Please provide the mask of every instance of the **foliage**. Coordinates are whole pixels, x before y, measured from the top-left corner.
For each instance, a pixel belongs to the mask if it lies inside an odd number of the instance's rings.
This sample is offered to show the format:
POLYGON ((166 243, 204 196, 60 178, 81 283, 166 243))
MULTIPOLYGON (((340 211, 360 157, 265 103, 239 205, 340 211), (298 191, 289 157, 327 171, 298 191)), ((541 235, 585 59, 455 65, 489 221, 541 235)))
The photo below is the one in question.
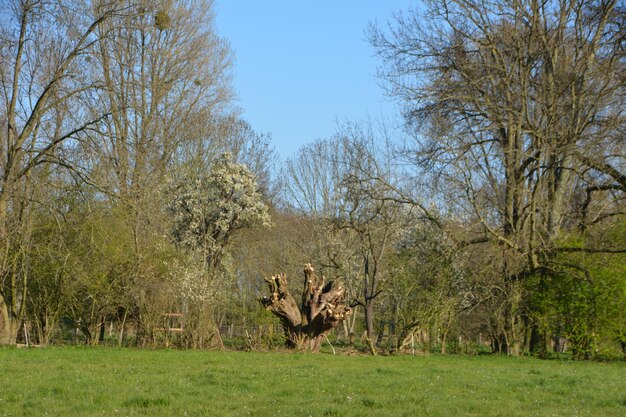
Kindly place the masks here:
MULTIPOLYGON (((272 340, 275 321, 258 306, 265 276, 300 276, 303 263, 312 261, 327 278, 341 283, 351 315, 327 335, 351 344, 368 343, 372 350, 405 346, 415 338, 428 351, 447 348, 548 356, 565 342, 576 358, 604 358, 626 352, 624 257, 626 250, 624 147, 626 104, 624 45, 626 14, 623 0, 516 1, 438 0, 396 14, 388 26, 370 28, 370 40, 381 58, 380 79, 402 106, 405 125, 397 129, 386 123, 341 123, 333 136, 312 142, 279 167, 269 133, 257 133, 233 105, 231 79, 232 53, 215 28, 213 3, 182 0, 92 1, 9 1, 4 5, 0 33, 0 281, 0 344, 33 343, 45 345, 63 340, 91 344, 117 340, 120 345, 198 347, 221 345, 221 331, 247 340, 246 348, 262 348, 261 340, 272 340), (180 320, 175 333, 167 320, 180 320)), ((137 397, 127 404, 142 409, 166 404, 137 397)))
MULTIPOLYGON (((556 264, 558 268, 554 273, 536 276, 530 284, 533 296, 533 302, 537 304, 536 317, 550 334, 566 337, 571 346, 574 356, 580 359, 596 357, 614 356, 624 348, 626 321, 623 316, 623 312, 626 307, 626 265, 621 254, 573 252, 561 254, 556 264)), ((603 237, 623 244, 626 228, 626 221, 620 220, 604 225, 603 237)), ((563 238, 561 244, 565 246, 585 246, 585 240, 594 238, 589 230, 586 237, 575 234, 563 238)))
POLYGON ((436 227, 429 222, 423 222, 408 231, 390 258, 391 275, 395 278, 386 283, 385 297, 388 307, 388 317, 398 329, 397 347, 400 348, 411 334, 420 330, 427 335, 428 345, 436 342, 437 334, 442 335, 441 348, 445 352, 447 334, 459 325, 459 315, 465 309, 473 307, 476 302, 467 271, 460 253, 451 240, 444 235, 441 229, 436 227))

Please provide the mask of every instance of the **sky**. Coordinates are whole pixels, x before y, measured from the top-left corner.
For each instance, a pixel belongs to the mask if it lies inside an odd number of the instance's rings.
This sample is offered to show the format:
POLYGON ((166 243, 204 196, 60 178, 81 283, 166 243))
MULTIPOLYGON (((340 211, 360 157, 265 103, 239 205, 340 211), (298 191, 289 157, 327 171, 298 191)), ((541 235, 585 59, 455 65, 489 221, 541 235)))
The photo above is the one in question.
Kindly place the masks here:
POLYGON ((408 9, 417 2, 409 0, 321 0, 316 1, 282 0, 216 0, 215 5, 217 32, 229 41, 235 55, 234 84, 238 105, 243 111, 242 116, 257 132, 271 134, 275 149, 283 160, 291 156, 303 145, 318 139, 331 137, 340 122, 359 122, 386 117, 392 117, 398 113, 397 106, 392 99, 386 97, 376 77, 376 68, 379 63, 371 46, 367 41, 365 32, 370 21, 385 25, 396 11, 408 9))

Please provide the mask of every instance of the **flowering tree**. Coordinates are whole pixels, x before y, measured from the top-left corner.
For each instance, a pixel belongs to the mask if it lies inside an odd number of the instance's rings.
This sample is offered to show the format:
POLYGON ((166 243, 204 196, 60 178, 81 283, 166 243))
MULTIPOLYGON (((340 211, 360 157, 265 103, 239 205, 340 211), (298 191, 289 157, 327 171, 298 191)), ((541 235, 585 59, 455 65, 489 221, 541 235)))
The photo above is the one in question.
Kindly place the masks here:
POLYGON ((217 160, 208 176, 189 181, 185 180, 179 181, 175 184, 174 198, 170 206, 170 212, 173 216, 173 239, 188 251, 202 252, 208 272, 219 266, 230 239, 235 231, 256 225, 271 226, 271 221, 267 205, 262 200, 262 196, 258 190, 256 178, 245 165, 234 163, 231 154, 225 153, 217 160))
POLYGON ((234 163, 231 154, 225 153, 217 159, 208 175, 199 176, 194 179, 183 178, 174 182, 173 198, 169 206, 169 211, 173 218, 172 232, 173 240, 187 253, 184 268, 173 268, 172 272, 178 276, 174 281, 185 312, 185 338, 187 345, 194 347, 203 347, 215 336, 220 344, 219 327, 221 308, 232 295, 232 267, 225 256, 230 239, 236 231, 257 225, 269 226, 271 222, 268 207, 262 200, 262 196, 258 189, 256 178, 245 165, 234 163))

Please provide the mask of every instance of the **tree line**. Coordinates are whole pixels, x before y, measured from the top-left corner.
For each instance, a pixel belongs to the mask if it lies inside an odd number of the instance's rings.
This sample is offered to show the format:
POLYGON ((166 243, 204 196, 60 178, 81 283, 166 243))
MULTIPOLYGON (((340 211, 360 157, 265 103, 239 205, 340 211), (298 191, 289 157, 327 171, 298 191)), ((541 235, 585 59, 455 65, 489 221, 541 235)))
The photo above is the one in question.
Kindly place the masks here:
MULTIPOLYGON (((399 127, 392 122, 343 123, 332 137, 315 140, 280 165, 269 135, 256 132, 234 106, 231 81, 232 51, 215 30, 212 2, 145 0, 58 1, 17 0, 4 3, 1 16, 0 107, 0 344, 81 342, 96 345, 108 339, 120 345, 202 347, 223 345, 227 330, 236 328, 251 348, 282 324, 274 338, 296 347, 298 329, 272 316, 286 297, 286 280, 299 282, 305 275, 302 318, 315 322, 311 309, 334 317, 332 324, 315 326, 348 344, 363 342, 373 354, 381 349, 397 351, 412 345, 443 352, 484 349, 514 355, 570 350, 577 359, 626 353, 626 305, 625 130, 626 4, 616 0, 438 0, 397 14, 386 26, 372 25, 366 33, 379 59, 379 81, 402 106, 399 127)), ((309 346, 317 350, 323 341, 320 333, 309 346)))

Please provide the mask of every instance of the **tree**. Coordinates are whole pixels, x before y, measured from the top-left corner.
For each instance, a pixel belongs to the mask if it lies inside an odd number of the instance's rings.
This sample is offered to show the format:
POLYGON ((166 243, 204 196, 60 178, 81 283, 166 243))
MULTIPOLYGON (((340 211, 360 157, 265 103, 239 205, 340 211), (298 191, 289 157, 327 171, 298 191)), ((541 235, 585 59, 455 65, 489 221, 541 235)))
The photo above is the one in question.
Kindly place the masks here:
POLYGON ((387 190, 380 186, 380 181, 391 185, 393 180, 390 165, 380 156, 381 152, 374 145, 373 136, 356 127, 345 132, 345 154, 348 168, 342 182, 344 189, 345 209, 335 221, 337 227, 350 229, 357 237, 357 252, 361 262, 362 295, 356 297, 354 301, 365 309, 365 326, 371 350, 374 351, 373 345, 375 332, 374 321, 376 303, 383 290, 382 284, 385 278, 387 256, 392 250, 407 214, 400 203, 387 197, 387 190), (372 177, 378 180, 372 181, 372 177))
MULTIPOLYGON (((197 132, 192 126, 203 119, 215 122, 232 96, 229 73, 231 54, 228 46, 215 32, 210 2, 166 1, 141 1, 131 3, 131 14, 113 19, 99 28, 97 47, 91 69, 103 83, 103 88, 92 95, 88 103, 91 110, 97 113, 102 107, 110 109, 110 115, 99 134, 87 137, 84 143, 85 150, 82 163, 95 169, 97 185, 110 192, 139 216, 131 227, 145 227, 146 220, 142 217, 154 211, 155 202, 149 198, 156 185, 161 184, 168 169, 179 162, 179 155, 196 137, 197 132)), ((135 234, 141 235, 143 230, 135 230, 135 234)))
MULTIPOLYGON (((164 236, 167 226, 163 188, 165 174, 181 163, 182 149, 195 139, 196 130, 190 128, 199 120, 217 120, 224 115, 231 96, 229 72, 231 56, 228 46, 214 31, 211 2, 165 1, 29 1, 13 1, 3 12, 2 56, 0 78, 3 93, 0 111, 7 128, 0 133, 0 153, 6 156, 0 167, 0 242, 2 246, 0 302, 0 343, 14 343, 17 326, 25 317, 27 306, 32 306, 31 313, 46 311, 46 289, 41 286, 51 274, 32 255, 40 242, 33 242, 33 225, 38 225, 34 214, 58 209, 63 222, 76 221, 58 228, 99 228, 99 222, 88 223, 93 217, 103 219, 101 210, 110 212, 109 222, 119 228, 118 242, 132 258, 113 256, 106 260, 97 257, 107 251, 96 251, 84 263, 85 270, 95 267, 87 277, 103 277, 98 291, 92 291, 95 281, 83 282, 92 306, 72 304, 73 316, 87 324, 85 312, 102 310, 84 330, 120 315, 123 324, 130 313, 140 328, 147 315, 142 309, 149 304, 157 305, 156 294, 166 294, 167 284, 157 266, 168 256, 164 236), (76 189, 85 196, 77 207, 52 207, 57 188, 76 189), (74 209, 85 214, 83 225, 72 216, 62 217, 74 209), (27 301, 28 289, 34 289, 39 298, 27 301), (106 299, 113 293, 117 294, 114 301, 106 299), (64 175, 57 172, 59 167, 66 169, 64 175)), ((94 235, 105 240, 106 230, 94 230, 94 235)), ((50 264, 64 265, 60 256, 50 264)), ((61 234, 64 241, 72 234, 61 234)), ((72 252, 81 251, 70 245, 72 252)))
POLYGON ((441 344, 441 354, 446 352, 448 337, 454 328, 458 328, 461 321, 460 316, 463 311, 473 307, 473 294, 464 262, 454 243, 445 232, 428 221, 422 219, 404 233, 404 238, 394 245, 394 252, 390 257, 390 274, 394 277, 386 286, 383 302, 387 307, 387 315, 394 325, 397 333, 396 349, 402 349, 416 334, 425 336, 430 347, 439 337, 441 344))
MULTIPOLYGON (((250 325, 249 317, 265 314, 258 302, 258 298, 264 286, 261 271, 274 271, 289 265, 303 265, 304 259, 291 262, 284 261, 289 251, 285 249, 285 225, 281 225, 277 218, 281 214, 271 208, 276 200, 276 179, 270 174, 277 156, 270 145, 270 135, 255 132, 250 125, 235 114, 219 114, 209 118, 199 115, 190 126, 185 127, 189 132, 190 140, 180 147, 176 162, 169 174, 177 182, 192 182, 198 179, 206 178, 206 172, 210 172, 221 155, 227 153, 231 155, 231 162, 246 166, 255 179, 258 193, 267 206, 274 226, 270 229, 259 225, 239 230, 229 238, 226 257, 227 273, 225 277, 218 279, 225 284, 219 288, 220 298, 214 317, 217 325, 229 324, 229 334, 239 330, 241 325, 250 325)), ((293 269, 286 269, 289 274, 293 269)))
MULTIPOLYGON (((217 311, 220 306, 218 301, 228 299, 223 295, 232 292, 233 283, 232 268, 225 260, 229 259, 228 248, 232 237, 240 230, 258 225, 270 227, 271 223, 268 207, 263 201, 257 186, 255 177, 245 165, 234 163, 230 154, 224 154, 215 162, 208 176, 193 179, 181 178, 173 182, 172 196, 169 211, 173 218, 172 225, 172 239, 189 254, 191 261, 199 257, 204 268, 204 273, 194 273, 192 279, 187 287, 192 292, 181 293, 181 298, 186 301, 190 312, 194 312, 198 315, 209 314, 208 320, 214 321, 211 315, 217 311), (200 302, 193 305, 194 300, 200 302)), ((200 320, 195 324, 200 325, 200 320)))
POLYGON ((2 35, 0 42, 0 86, 2 90, 0 106, 3 128, 0 133, 0 152, 3 156, 0 165, 0 249, 2 255, 0 269, 0 344, 12 344, 16 342, 17 327, 24 316, 27 295, 28 277, 24 272, 23 244, 28 237, 27 217, 29 198, 34 171, 51 162, 62 163, 60 149, 65 145, 70 145, 80 133, 98 124, 107 114, 107 110, 90 114, 80 110, 80 103, 99 85, 86 70, 99 28, 126 9, 116 1, 105 1, 92 5, 76 2, 24 0, 12 2, 3 16, 2 35))
POLYGON ((348 124, 340 128, 336 136, 329 140, 317 142, 302 149, 297 160, 287 162, 291 180, 290 189, 293 204, 299 207, 303 215, 311 218, 316 231, 314 239, 304 243, 315 248, 311 253, 318 258, 320 263, 344 280, 353 307, 359 306, 363 307, 367 337, 373 351, 375 340, 375 319, 376 302, 382 291, 381 283, 385 280, 385 262, 404 220, 401 204, 387 197, 386 188, 379 186, 381 182, 370 179, 377 178, 391 185, 392 175, 390 163, 384 158, 385 154, 376 144, 376 137, 371 126, 364 128, 355 124, 348 124))
POLYGON ((202 253, 206 267, 210 271, 218 267, 223 257, 232 236, 237 230, 257 225, 270 226, 271 222, 268 210, 258 190, 255 177, 245 165, 233 163, 231 154, 223 154, 215 163, 211 171, 207 177, 189 181, 182 179, 174 183, 173 196, 169 209, 173 217, 173 228, 172 235, 175 241, 185 248, 202 253))
MULTIPOLYGON (((80 169, 107 202, 116 219, 126 224, 124 235, 128 233, 134 243, 129 249, 132 260, 119 265, 125 293, 135 295, 126 299, 120 310, 133 313, 131 318, 148 341, 154 339, 151 329, 156 328, 168 303, 161 297, 167 293, 169 282, 159 273, 155 273, 155 264, 161 264, 161 249, 169 245, 166 236, 169 226, 165 208, 168 203, 165 191, 166 174, 180 169, 186 162, 185 155, 197 141, 205 140, 195 126, 201 123, 214 125, 221 118, 232 96, 230 81, 231 52, 226 42, 217 35, 214 25, 211 2, 137 0, 128 2, 129 13, 117 16, 99 28, 97 43, 89 69, 102 83, 102 88, 91 94, 84 107, 96 114, 104 108, 111 111, 98 131, 83 135, 79 150, 73 154, 72 164, 80 169)), ((215 158, 213 154, 206 157, 210 162, 215 158)))
MULTIPOLYGON (((286 164, 285 194, 288 206, 294 213, 297 227, 305 233, 293 242, 298 250, 315 263, 320 265, 323 273, 329 273, 341 278, 346 291, 346 299, 353 300, 363 293, 362 270, 362 262, 357 249, 357 238, 354 232, 346 227, 339 227, 339 220, 346 212, 345 188, 342 182, 346 176, 347 165, 345 152, 346 148, 345 144, 338 136, 330 139, 316 141, 301 148, 293 159, 288 160, 286 164)), ((344 331, 351 341, 353 339, 356 323, 360 316, 353 304, 354 312, 343 321, 344 331)))
POLYGON ((304 284, 302 294, 302 302, 298 304, 289 289, 287 279, 284 273, 272 276, 266 280, 271 294, 269 297, 263 297, 261 301, 266 308, 280 318, 285 334, 287 345, 292 348, 308 349, 313 352, 319 352, 322 342, 329 332, 336 327, 346 318, 352 314, 351 308, 345 304, 344 298, 345 292, 344 287, 332 281, 326 282, 324 277, 319 278, 310 264, 304 264, 304 284))
MULTIPOLYGON (((415 135, 416 143, 406 154, 440 195, 439 202, 449 203, 448 211, 463 219, 467 232, 463 244, 491 245, 497 257, 509 296, 506 326, 509 353, 517 354, 525 342, 524 317, 532 317, 520 284, 533 276, 550 275, 565 265, 558 253, 574 249, 559 245, 558 237, 579 222, 581 230, 596 226, 607 218, 622 215, 625 190, 623 133, 626 123, 625 106, 623 34, 626 14, 622 3, 612 0, 551 2, 501 0, 495 1, 440 0, 430 3, 425 14, 414 10, 397 16, 388 33, 373 27, 369 36, 383 61, 380 72, 391 93, 404 102, 407 125, 415 135), (591 215, 586 209, 592 205, 596 211, 591 215), (592 202, 601 200, 607 203, 600 206, 592 202)), ((626 249, 607 242, 603 247, 579 247, 574 250, 585 252, 622 252, 626 249)))
MULTIPOLYGON (((545 333, 551 335, 555 345, 564 345, 560 340, 565 337, 575 359, 623 355, 626 340, 624 331, 626 325, 622 313, 626 305, 626 266, 622 258, 609 253, 601 253, 590 255, 583 252, 567 252, 559 254, 562 267, 549 276, 535 277, 529 283, 531 290, 530 300, 542 327, 546 329, 545 333)), ((593 233, 586 233, 583 239, 576 232, 562 237, 560 244, 577 247, 592 244, 596 247, 598 239, 618 242, 622 245, 626 244, 626 221, 614 219, 603 223, 603 230, 593 229, 593 233)))

